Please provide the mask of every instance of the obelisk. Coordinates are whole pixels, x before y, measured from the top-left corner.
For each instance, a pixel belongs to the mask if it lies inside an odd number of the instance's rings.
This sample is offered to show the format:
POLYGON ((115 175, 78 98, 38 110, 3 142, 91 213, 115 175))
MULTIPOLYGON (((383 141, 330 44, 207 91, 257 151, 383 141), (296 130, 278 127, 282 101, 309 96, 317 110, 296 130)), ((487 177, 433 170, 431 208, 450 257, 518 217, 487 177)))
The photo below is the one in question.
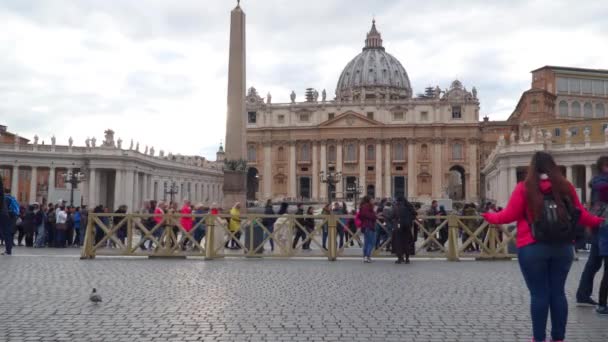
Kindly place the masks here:
POLYGON ((224 191, 224 199, 222 205, 223 209, 229 209, 237 202, 241 203, 245 209, 246 193, 246 170, 242 167, 245 160, 246 146, 246 111, 245 106, 246 84, 246 45, 245 14, 240 6, 239 0, 236 7, 231 12, 228 78, 227 111, 225 150, 224 191), (241 167, 233 167, 239 162, 241 163, 241 167))

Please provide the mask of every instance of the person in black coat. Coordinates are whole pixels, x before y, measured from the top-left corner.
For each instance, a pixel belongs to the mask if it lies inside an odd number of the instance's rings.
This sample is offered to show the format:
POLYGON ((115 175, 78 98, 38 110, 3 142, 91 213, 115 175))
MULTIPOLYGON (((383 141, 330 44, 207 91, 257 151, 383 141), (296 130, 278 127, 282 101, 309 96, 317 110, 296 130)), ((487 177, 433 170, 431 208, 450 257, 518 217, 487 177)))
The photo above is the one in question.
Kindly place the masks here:
POLYGON ((393 226, 393 252, 398 256, 397 264, 410 263, 409 257, 414 253, 415 248, 412 230, 417 213, 413 206, 403 197, 399 197, 393 214, 394 219, 393 226))
MULTIPOLYGON (((274 226, 276 219, 277 218, 270 217, 266 217, 262 219, 262 223, 263 225, 268 231, 271 235, 274 231, 274 226)), ((272 204, 272 200, 269 199, 266 204, 265 208, 264 209, 264 215, 275 215, 272 204)), ((274 242, 272 238, 270 238, 269 241, 271 247, 271 251, 274 251, 274 242)))
POLYGON ((0 233, 5 243, 5 252, 1 255, 11 255, 12 251, 13 238, 13 234, 11 220, 9 216, 8 204, 5 197, 3 180, 0 175, 0 233))

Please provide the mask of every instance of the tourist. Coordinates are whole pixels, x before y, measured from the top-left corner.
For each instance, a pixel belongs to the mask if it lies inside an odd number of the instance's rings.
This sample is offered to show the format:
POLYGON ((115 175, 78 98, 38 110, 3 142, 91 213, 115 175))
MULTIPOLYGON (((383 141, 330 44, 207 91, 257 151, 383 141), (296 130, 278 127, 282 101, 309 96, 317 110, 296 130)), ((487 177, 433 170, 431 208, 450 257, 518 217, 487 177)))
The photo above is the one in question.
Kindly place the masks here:
POLYGON ((71 242, 73 246, 78 247, 80 247, 81 243, 81 235, 85 235, 82 226, 82 218, 81 214, 80 207, 76 207, 72 215, 73 227, 75 235, 73 241, 71 242))
MULTIPOLYGON (((263 225, 267 231, 265 234, 265 239, 268 237, 271 248, 271 252, 275 251, 274 250, 274 241, 271 235, 273 234, 274 230, 274 225, 277 219, 273 217, 265 217, 261 220, 263 225)), ((265 206, 264 211, 264 215, 275 215, 272 204, 272 200, 268 199, 265 206)))
POLYGON ((241 233, 241 218, 240 213, 241 205, 238 201, 230 211, 229 231, 231 232, 230 240, 226 242, 225 247, 232 249, 241 249, 240 241, 241 233), (230 246, 228 245, 230 241, 230 246))
POLYGON ((26 209, 24 214, 21 226, 23 236, 25 237, 25 247, 33 247, 33 237, 35 229, 34 216, 34 205, 29 205, 26 209))
POLYGON ((80 220, 81 224, 81 233, 79 237, 80 238, 79 243, 80 247, 84 245, 85 237, 87 233, 88 221, 88 209, 86 205, 83 205, 80 210, 80 214, 81 218, 80 220))
POLYGON ((187 234, 192 230, 193 224, 192 210, 191 203, 188 199, 183 199, 183 205, 180 211, 181 216, 180 220, 180 224, 184 231, 182 234, 182 241, 181 246, 182 250, 186 250, 187 246, 191 243, 187 237, 187 234))
POLYGON ((370 197, 368 196, 364 196, 361 201, 359 210, 358 217, 361 222, 361 230, 364 236, 363 259, 364 263, 372 263, 371 257, 374 247, 375 243, 375 233, 376 215, 374 212, 374 207, 370 197))
MULTIPOLYGON (((105 235, 105 232, 97 222, 95 225, 95 245, 99 244, 103 239, 105 235)), ((94 208, 93 213, 96 214, 101 214, 105 212, 104 207, 103 205, 98 205, 98 206, 94 208)), ((105 217, 96 217, 107 227, 108 227, 107 222, 108 218, 104 216, 105 217)))
POLYGON ((40 203, 34 203, 34 219, 36 235, 34 246, 36 248, 43 248, 45 245, 45 223, 46 219, 43 211, 40 207, 40 203))
POLYGON ((353 217, 348 220, 348 231, 351 236, 350 239, 350 246, 354 246, 354 244, 353 240, 356 240, 359 248, 361 248, 362 244, 357 234, 357 226, 355 216, 356 218, 357 212, 354 208, 350 213, 353 217))
POLYGON ((66 209, 63 205, 58 208, 58 210, 56 213, 56 220, 55 243, 55 248, 66 248, 66 236, 68 213, 67 215, 66 209))
MULTIPOLYGON (((397 256, 396 264, 409 264, 410 262, 409 258, 414 252, 414 240, 412 234, 412 230, 417 214, 410 202, 403 197, 398 197, 396 207, 391 210, 390 223, 394 228, 392 233, 393 245, 393 251, 397 256)), ((385 220, 388 224, 389 220, 385 215, 385 220)))
POLYGON ((45 225, 46 231, 46 240, 49 247, 53 247, 54 245, 55 239, 56 217, 55 204, 49 203, 46 213, 46 221, 45 225))
MULTIPOLYGON (((330 205, 329 203, 324 206, 322 210, 321 215, 325 216, 325 218, 323 218, 324 222, 322 226, 322 246, 323 250, 327 251, 328 228, 328 221, 327 215, 328 217, 331 213, 331 203, 330 205)), ((314 232, 314 228, 313 226, 313 230, 314 232)))
POLYGON ((314 236, 315 227, 314 209, 311 205, 307 209, 306 216, 307 216, 304 220, 304 225, 306 233, 303 238, 304 239, 303 250, 311 250, 311 246, 312 240, 314 236))
MULTIPOLYGON (((426 231, 423 233, 425 241, 429 238, 429 236, 433 237, 437 236, 435 231, 442 221, 438 217, 440 214, 438 207, 438 202, 435 200, 433 200, 429 209, 426 213, 426 217, 433 217, 426 220, 426 231)), ((427 252, 431 252, 439 250, 439 248, 433 239, 428 240, 427 247, 427 252)))
POLYGON ((388 251, 392 251, 392 244, 394 224, 397 218, 395 216, 394 209, 391 201, 387 201, 384 206, 382 213, 384 219, 386 232, 390 240, 387 244, 386 249, 388 251))
POLYGON ((387 233, 385 229, 385 222, 383 214, 384 208, 387 202, 387 199, 382 199, 380 203, 376 209, 376 217, 375 230, 376 234, 375 241, 375 248, 378 249, 382 246, 388 238, 387 233))
MULTIPOLYGON (((306 225, 306 221, 302 216, 304 215, 303 204, 299 203, 297 205, 297 210, 295 215, 298 216, 295 220, 294 224, 295 230, 295 234, 294 239, 292 245, 292 249, 296 249, 297 244, 300 239, 304 242, 303 248, 304 250, 308 249, 306 245, 306 235, 307 237, 306 230, 307 230, 306 225)), ((279 212, 280 215, 284 214, 282 212, 284 208, 283 204, 287 204, 288 203, 283 203, 279 212)), ((287 209, 285 205, 285 212, 287 209)))
MULTIPOLYGON (((590 235, 590 243, 591 247, 588 256, 583 272, 580 279, 576 295, 577 306, 597 306, 598 304, 592 297, 594 279, 596 274, 600 269, 602 265, 602 261, 603 257, 599 255, 599 237, 596 231, 592 231, 590 235)), ((591 188, 591 209, 594 214, 605 217, 608 215, 608 157, 599 157, 597 164, 598 174, 591 181, 589 185, 591 188)))
POLYGON ((573 239, 576 220, 585 226, 598 227, 605 219, 589 214, 580 202, 574 188, 564 177, 551 155, 545 152, 536 152, 533 157, 524 182, 517 184, 511 196, 506 209, 500 212, 482 214, 490 224, 504 224, 517 221, 517 241, 519 266, 531 295, 531 312, 534 341, 546 341, 546 325, 549 312, 551 312, 551 336, 553 341, 563 341, 565 337, 568 312, 568 307, 565 291, 565 284, 573 259, 573 239))
MULTIPOLYGON (((336 220, 336 232, 339 239, 339 248, 342 249, 344 245, 345 228, 347 224, 347 220, 344 218, 340 218, 336 220)), ((343 212, 343 208, 339 202, 335 202, 332 209, 331 214, 334 215, 339 216, 344 214, 343 212)))
POLYGON ((439 237, 438 239, 441 246, 441 247, 445 247, 445 244, 448 240, 449 236, 449 232, 448 225, 443 223, 447 220, 447 212, 444 206, 440 204, 439 208, 439 212, 438 215, 443 218, 439 220, 439 225, 444 224, 443 225, 439 230, 439 237))
MULTIPOLYGON (((471 203, 466 203, 463 209, 462 216, 469 218, 463 219, 463 224, 467 227, 471 234, 475 234, 478 226, 478 220, 475 218, 471 218, 477 216, 476 208, 475 204, 471 203)), ((464 250, 470 252, 479 251, 480 246, 477 243, 474 239, 470 242, 464 250)), ((468 241, 471 236, 468 232, 463 230, 462 233, 462 243, 463 245, 468 241)))
MULTIPOLYGON (((127 218, 126 216, 128 208, 126 205, 120 205, 114 213, 118 215, 113 217, 113 228, 116 229, 120 224, 120 226, 116 232, 117 238, 124 246, 127 235, 127 218)), ((110 240, 113 245, 116 243, 112 240, 110 240)))
MULTIPOLYGON (((194 220, 194 227, 197 227, 194 229, 193 236, 194 240, 199 244, 202 244, 202 239, 206 236, 206 232, 205 215, 210 211, 201 203, 195 204, 195 209, 194 214, 198 216, 194 220)), ((196 246, 193 248, 198 249, 198 247, 196 246)))
POLYGON ((1 253, 8 256, 12 255, 12 251, 14 235, 13 226, 14 228, 14 214, 11 210, 11 201, 15 200, 10 195, 10 191, 7 190, 5 191, 2 177, 0 175, 0 233, 4 241, 5 247, 5 252, 1 253))
MULTIPOLYGON (((151 205, 151 210, 153 210, 153 214, 154 226, 157 227, 153 234, 153 235, 161 245, 163 244, 162 239, 165 230, 164 225, 164 219, 166 202, 160 200, 156 206, 155 206, 153 201, 151 205)), ((159 248, 162 247, 158 245, 154 248, 159 248)), ((150 247, 151 249, 151 244, 150 247)))

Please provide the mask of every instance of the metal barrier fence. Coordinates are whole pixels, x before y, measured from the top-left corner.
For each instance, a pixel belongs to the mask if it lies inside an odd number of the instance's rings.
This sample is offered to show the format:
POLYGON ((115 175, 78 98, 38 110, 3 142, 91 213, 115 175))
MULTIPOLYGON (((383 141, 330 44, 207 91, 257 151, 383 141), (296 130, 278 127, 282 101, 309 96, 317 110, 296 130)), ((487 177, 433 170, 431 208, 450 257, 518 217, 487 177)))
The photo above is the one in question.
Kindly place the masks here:
MULTIPOLYGON (((293 257, 323 257, 333 261, 340 257, 362 257, 363 234, 354 228, 354 216, 342 215, 269 215, 247 214, 236 217, 227 214, 215 215, 196 215, 166 214, 162 216, 150 214, 103 214, 89 213, 84 244, 80 258, 89 259, 98 256, 203 257, 208 260, 233 256, 286 258, 293 257), (185 229, 181 222, 183 218, 194 220, 192 229, 185 229)), ((481 259, 501 259, 514 257, 515 228, 508 229, 503 226, 491 226, 479 216, 424 216, 416 220, 412 228, 414 239, 414 257, 445 258, 451 261, 457 261, 463 257, 481 259)), ((391 257, 392 229, 381 221, 376 221, 377 242, 372 255, 376 257, 391 257)))

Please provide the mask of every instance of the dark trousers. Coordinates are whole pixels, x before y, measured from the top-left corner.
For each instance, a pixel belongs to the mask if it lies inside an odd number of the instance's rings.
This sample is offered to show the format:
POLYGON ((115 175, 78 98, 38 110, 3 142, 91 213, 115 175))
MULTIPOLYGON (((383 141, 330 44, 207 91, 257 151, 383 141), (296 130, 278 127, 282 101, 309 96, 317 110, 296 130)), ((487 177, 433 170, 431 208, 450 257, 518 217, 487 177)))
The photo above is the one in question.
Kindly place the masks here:
MULTIPOLYGON (((305 241, 306 239, 306 234, 301 228, 297 228, 296 231, 295 237, 292 246, 292 248, 295 249, 299 240, 305 241)), ((303 246, 303 249, 308 249, 307 243, 305 242, 303 246)))
POLYGON ((77 245, 80 246, 80 242, 81 238, 80 239, 81 231, 83 229, 75 229, 75 235, 74 239, 72 243, 73 245, 77 245))
POLYGON ((577 300, 580 301, 585 300, 590 298, 593 292, 594 278, 596 274, 600 269, 602 265, 602 257, 599 256, 599 249, 597 241, 597 237, 592 243, 590 252, 582 274, 579 283, 578 289, 576 295, 577 300))
POLYGON ((322 232, 322 247, 325 249, 327 249, 328 231, 328 228, 324 228, 322 232))
POLYGON ((66 231, 64 230, 56 230, 55 233, 55 247, 58 248, 65 248, 66 246, 66 231))
POLYGON ((565 293, 565 283, 574 257, 572 244, 555 244, 535 243, 518 249, 518 259, 520 268, 531 296, 531 314, 534 339, 543 342, 546 338, 546 328, 549 312, 551 316, 552 325, 551 334, 552 339, 556 341, 564 340, 568 315, 568 305, 565 293))
POLYGON ((16 217, 9 217, 8 221, 9 223, 8 225, 1 227, 2 229, 2 236, 4 240, 5 244, 5 253, 10 255, 11 253, 12 255, 12 249, 14 241, 14 232, 16 221, 16 217))
POLYGON ((603 258, 604 264, 604 271, 602 279, 600 284, 599 299, 599 305, 604 306, 608 305, 608 256, 604 256, 603 258))
POLYGON ((17 243, 18 246, 21 246, 25 235, 24 229, 22 225, 20 225, 16 227, 18 232, 17 243))

